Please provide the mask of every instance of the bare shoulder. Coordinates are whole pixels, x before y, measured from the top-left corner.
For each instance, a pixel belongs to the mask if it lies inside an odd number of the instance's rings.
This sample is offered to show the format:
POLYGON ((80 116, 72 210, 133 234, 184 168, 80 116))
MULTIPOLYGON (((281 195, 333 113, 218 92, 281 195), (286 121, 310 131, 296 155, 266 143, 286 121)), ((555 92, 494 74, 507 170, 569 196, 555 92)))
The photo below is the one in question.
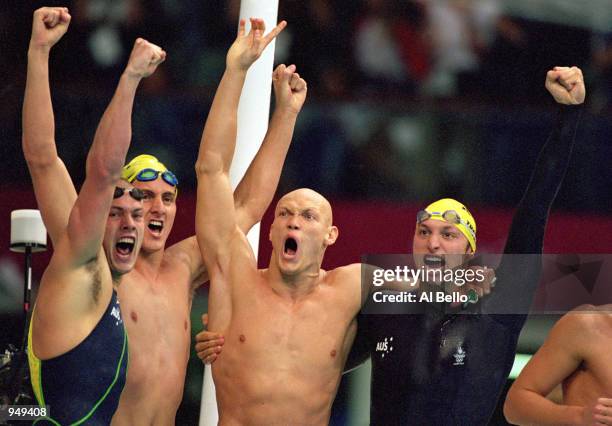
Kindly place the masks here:
POLYGON ((165 250, 164 255, 164 261, 165 261, 171 264, 177 262, 181 263, 190 269, 191 269, 193 261, 199 261, 201 264, 201 255, 196 237, 192 236, 174 244, 165 250))
POLYGON ((591 338, 596 334, 605 333, 607 336, 612 328, 612 304, 606 305, 581 305, 564 315, 555 326, 562 329, 563 331, 572 332, 584 338, 591 338))
POLYGON ((331 270, 326 272, 325 283, 336 291, 341 299, 349 303, 354 314, 358 312, 361 306, 361 264, 351 264, 331 270))
POLYGON ((356 284, 358 285, 360 281, 361 275, 361 264, 356 263, 351 265, 342 266, 326 272, 326 279, 331 285, 344 286, 348 286, 352 287, 356 284))

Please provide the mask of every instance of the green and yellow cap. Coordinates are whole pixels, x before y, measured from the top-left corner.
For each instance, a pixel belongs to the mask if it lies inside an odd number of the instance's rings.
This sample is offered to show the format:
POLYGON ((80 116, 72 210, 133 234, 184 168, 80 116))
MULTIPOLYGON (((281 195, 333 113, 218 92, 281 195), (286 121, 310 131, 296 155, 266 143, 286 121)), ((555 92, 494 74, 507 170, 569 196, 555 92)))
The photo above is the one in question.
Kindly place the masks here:
POLYGON ((161 175, 162 179, 168 184, 174 187, 177 192, 178 181, 175 175, 167 169, 167 167, 154 156, 147 154, 143 154, 134 158, 122 168, 121 178, 131 183, 135 180, 145 182, 154 180, 161 175))
POLYGON ((429 205, 417 215, 417 223, 421 223, 425 220, 429 219, 448 222, 453 224, 467 239, 474 253, 476 250, 476 221, 465 205, 456 200, 448 198, 443 198, 429 205))

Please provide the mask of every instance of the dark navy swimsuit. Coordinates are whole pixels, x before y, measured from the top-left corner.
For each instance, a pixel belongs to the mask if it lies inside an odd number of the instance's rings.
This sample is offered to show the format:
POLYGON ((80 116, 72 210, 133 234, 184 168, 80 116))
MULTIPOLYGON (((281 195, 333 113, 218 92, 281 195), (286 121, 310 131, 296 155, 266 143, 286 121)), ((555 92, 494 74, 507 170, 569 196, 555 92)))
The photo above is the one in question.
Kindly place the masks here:
MULTIPOLYGON (((85 340, 68 352, 50 360, 38 360, 32 351, 28 351, 32 384, 38 403, 49 407, 50 416, 35 423, 39 425, 109 425, 118 405, 120 395, 126 380, 128 357, 128 349, 127 336, 121 316, 116 293, 114 290, 108 307, 97 325, 85 340)), ((31 327, 29 344, 31 348, 31 327)))

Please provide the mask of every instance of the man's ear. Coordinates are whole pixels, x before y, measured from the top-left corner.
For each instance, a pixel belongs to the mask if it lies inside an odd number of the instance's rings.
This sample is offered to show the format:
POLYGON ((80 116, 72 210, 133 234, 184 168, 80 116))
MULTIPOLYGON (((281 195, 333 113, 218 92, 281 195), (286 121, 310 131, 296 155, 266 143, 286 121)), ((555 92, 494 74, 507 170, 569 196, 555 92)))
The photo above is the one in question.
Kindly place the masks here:
POLYGON ((339 235, 339 231, 337 227, 332 225, 329 229, 327 237, 325 241, 325 246, 327 247, 333 245, 336 241, 339 235))

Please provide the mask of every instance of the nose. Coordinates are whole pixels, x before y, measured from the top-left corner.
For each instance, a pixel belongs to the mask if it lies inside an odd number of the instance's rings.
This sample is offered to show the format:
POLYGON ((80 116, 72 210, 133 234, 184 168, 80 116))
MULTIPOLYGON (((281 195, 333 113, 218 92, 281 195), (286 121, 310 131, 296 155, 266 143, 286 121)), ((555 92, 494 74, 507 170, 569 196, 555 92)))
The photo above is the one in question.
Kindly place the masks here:
POLYGON ((427 241, 428 250, 432 253, 434 253, 440 249, 440 240, 439 236, 434 233, 431 233, 427 241))
POLYGON ((132 231, 136 229, 135 223, 134 219, 131 214, 127 213, 123 216, 123 218, 121 224, 121 229, 125 231, 132 231))
POLYGON ((151 211, 156 212, 160 212, 163 210, 164 206, 161 196, 155 196, 152 201, 151 207, 151 211))
POLYGON ((288 220, 287 223, 287 227, 291 230, 299 230, 300 228, 299 222, 297 216, 295 215, 291 215, 288 220))

